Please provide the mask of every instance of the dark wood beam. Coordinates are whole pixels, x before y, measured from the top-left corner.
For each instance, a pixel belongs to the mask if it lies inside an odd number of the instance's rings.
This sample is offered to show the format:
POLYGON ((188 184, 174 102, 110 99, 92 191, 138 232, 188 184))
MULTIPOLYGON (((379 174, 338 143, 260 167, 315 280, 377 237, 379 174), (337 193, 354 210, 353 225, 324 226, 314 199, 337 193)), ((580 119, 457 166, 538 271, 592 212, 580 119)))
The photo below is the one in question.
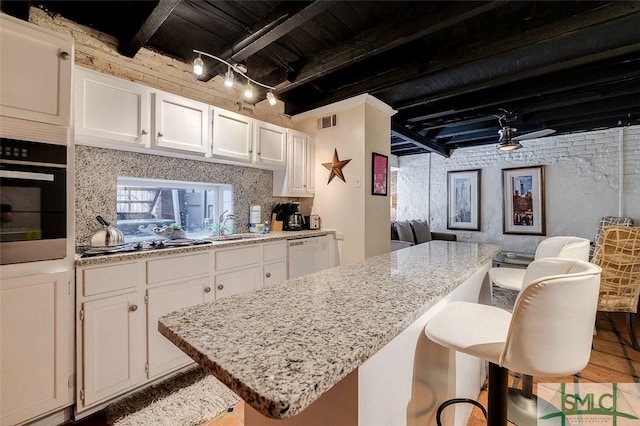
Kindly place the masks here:
POLYGON ((449 157, 448 151, 443 146, 436 143, 430 140, 425 138, 419 134, 414 132, 407 129, 401 125, 396 123, 392 121, 392 127, 391 132, 392 136, 399 137, 403 139, 407 139, 411 141, 416 145, 430 152, 434 152, 441 155, 445 157, 449 157))
POLYGON ((30 1, 24 1, 18 0, 8 1, 4 0, 0 2, 0 10, 6 14, 22 20, 28 22, 29 18, 30 1))
POLYGON ((133 58, 137 53, 148 41, 172 12, 176 6, 180 3, 180 0, 160 0, 148 17, 129 40, 121 40, 118 48, 118 52, 125 56, 133 58))
MULTIPOLYGON (((276 86, 279 94, 289 91, 299 86, 343 68, 354 62, 358 62, 418 39, 504 5, 504 2, 496 1, 487 3, 473 3, 473 8, 469 9, 469 4, 461 5, 451 5, 430 14, 424 13, 417 13, 412 10, 405 11, 399 7, 396 14, 389 15, 389 19, 384 25, 378 25, 350 40, 341 43, 334 48, 321 53, 304 64, 293 82, 287 82, 276 86)), ((413 7, 426 9, 432 7, 428 2, 416 2, 413 7)))

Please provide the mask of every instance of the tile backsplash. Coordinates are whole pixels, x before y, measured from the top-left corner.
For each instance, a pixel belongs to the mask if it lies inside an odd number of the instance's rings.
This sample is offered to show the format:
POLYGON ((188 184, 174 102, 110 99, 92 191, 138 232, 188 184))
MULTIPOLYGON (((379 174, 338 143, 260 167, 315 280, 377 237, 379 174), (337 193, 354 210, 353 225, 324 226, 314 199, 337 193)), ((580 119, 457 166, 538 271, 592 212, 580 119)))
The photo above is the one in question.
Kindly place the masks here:
POLYGON ((100 226, 95 218, 98 214, 116 226, 116 180, 118 176, 229 184, 233 185, 234 196, 235 232, 248 232, 250 204, 262 205, 262 220, 268 220, 273 206, 289 199, 273 196, 273 172, 267 170, 170 157, 78 145, 75 148, 75 212, 76 244, 85 244, 100 226))

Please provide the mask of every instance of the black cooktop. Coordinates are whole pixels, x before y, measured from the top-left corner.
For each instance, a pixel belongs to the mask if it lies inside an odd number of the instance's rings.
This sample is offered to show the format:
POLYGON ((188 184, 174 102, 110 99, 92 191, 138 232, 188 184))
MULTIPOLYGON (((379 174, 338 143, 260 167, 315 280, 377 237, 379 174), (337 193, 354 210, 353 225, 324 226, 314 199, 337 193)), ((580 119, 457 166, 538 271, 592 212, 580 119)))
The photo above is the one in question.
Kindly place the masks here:
POLYGON ((160 250, 170 248, 182 247, 207 244, 212 244, 212 242, 207 240, 191 239, 157 239, 153 240, 148 240, 114 246, 106 246, 98 247, 87 245, 77 246, 75 251, 83 257, 87 257, 138 252, 142 252, 160 250))

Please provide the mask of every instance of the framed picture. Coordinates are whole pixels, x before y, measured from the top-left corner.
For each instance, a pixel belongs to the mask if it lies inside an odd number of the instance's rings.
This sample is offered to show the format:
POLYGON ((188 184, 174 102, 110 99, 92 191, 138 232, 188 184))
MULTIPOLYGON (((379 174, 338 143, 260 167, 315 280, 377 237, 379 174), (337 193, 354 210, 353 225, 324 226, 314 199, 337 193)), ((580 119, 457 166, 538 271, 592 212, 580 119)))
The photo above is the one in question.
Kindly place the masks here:
POLYGON ((503 233, 508 234, 546 235, 544 193, 544 171, 543 166, 533 166, 531 167, 502 169, 503 203, 503 233))
POLYGON ((480 231, 480 201, 481 169, 473 169, 475 170, 449 171, 447 175, 448 182, 447 187, 447 229, 454 229, 480 231))
POLYGON ((384 155, 373 152, 372 155, 372 195, 387 196, 388 180, 388 157, 384 155))

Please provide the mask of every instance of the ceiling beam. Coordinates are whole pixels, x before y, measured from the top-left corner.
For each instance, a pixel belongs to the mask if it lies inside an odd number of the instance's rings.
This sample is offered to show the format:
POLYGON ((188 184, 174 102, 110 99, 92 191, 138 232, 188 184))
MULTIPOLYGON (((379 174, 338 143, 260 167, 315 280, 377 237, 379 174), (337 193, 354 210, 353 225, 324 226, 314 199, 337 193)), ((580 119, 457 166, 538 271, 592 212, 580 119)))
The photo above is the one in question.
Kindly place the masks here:
MULTIPOLYGON (((639 47, 637 29, 639 4, 632 2, 619 2, 593 12, 587 13, 567 22, 549 24, 530 33, 520 33, 464 55, 450 55, 450 59, 436 62, 426 67, 411 64, 375 74, 371 79, 355 84, 347 85, 342 89, 317 96, 314 101, 308 101, 308 93, 305 100, 307 105, 299 110, 290 109, 287 113, 294 114, 364 93, 370 93, 397 109, 410 108, 424 103, 478 90, 497 84, 502 84, 574 67, 587 63, 638 51, 639 47)), ((293 92, 281 98, 295 105, 295 96, 293 92)))
POLYGON ((404 139, 407 139, 411 141, 416 145, 430 152, 434 152, 441 155, 445 157, 449 157, 449 153, 443 146, 436 143, 424 137, 417 133, 411 131, 396 123, 392 120, 392 124, 391 135, 404 139))
POLYGON ((128 57, 133 58, 137 53, 149 40, 180 2, 180 0, 159 0, 157 4, 149 15, 131 38, 127 40, 122 40, 118 47, 118 52, 123 55, 128 57))
MULTIPOLYGON (((433 11, 429 14, 425 12, 417 13, 412 10, 405 11, 399 7, 386 23, 376 26, 352 39, 341 43, 334 48, 320 53, 303 65, 293 82, 285 82, 276 86, 278 94, 284 93, 302 85, 346 67, 353 63, 369 58, 459 23, 500 6, 504 6, 505 2, 496 1, 487 3, 471 3, 474 7, 470 9, 468 4, 458 6, 453 5, 433 11)), ((428 2, 416 2, 412 5, 417 8, 433 8, 428 2)))

